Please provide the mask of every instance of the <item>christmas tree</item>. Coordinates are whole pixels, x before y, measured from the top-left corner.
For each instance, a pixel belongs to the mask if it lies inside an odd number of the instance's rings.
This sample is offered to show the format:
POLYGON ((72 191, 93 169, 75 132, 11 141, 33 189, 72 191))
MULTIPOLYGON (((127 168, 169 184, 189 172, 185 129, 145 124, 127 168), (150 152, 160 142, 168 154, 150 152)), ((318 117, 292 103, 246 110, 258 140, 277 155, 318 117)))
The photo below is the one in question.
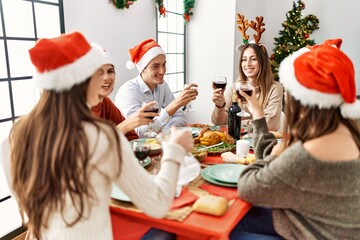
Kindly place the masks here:
POLYGON ((283 29, 279 31, 280 37, 275 38, 275 48, 273 49, 274 53, 270 56, 271 67, 274 74, 275 79, 278 79, 278 69, 280 64, 282 60, 293 52, 303 47, 315 44, 315 41, 309 39, 309 35, 318 28, 319 21, 316 16, 310 14, 303 18, 302 17, 302 10, 305 9, 305 4, 300 0, 298 0, 297 3, 293 2, 293 9, 286 14, 286 20, 282 23, 283 29))

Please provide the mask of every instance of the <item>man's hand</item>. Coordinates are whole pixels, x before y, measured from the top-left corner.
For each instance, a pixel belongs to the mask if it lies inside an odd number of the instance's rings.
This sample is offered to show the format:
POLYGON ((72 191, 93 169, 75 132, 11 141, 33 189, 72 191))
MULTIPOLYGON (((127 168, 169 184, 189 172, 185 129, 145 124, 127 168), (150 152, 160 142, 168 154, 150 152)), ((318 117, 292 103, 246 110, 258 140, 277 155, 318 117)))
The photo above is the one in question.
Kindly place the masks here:
POLYGON ((170 116, 174 115, 177 110, 181 107, 187 105, 190 101, 195 100, 198 94, 198 93, 197 89, 198 85, 193 83, 185 87, 184 88, 180 95, 172 102, 166 107, 166 110, 170 116))

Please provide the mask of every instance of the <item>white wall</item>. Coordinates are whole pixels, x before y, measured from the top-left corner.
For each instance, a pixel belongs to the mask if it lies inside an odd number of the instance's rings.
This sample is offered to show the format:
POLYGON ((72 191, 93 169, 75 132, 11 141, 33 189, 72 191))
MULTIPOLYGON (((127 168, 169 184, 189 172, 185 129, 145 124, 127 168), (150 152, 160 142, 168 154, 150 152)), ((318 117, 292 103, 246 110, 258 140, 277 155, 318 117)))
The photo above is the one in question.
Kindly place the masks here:
MULTIPOLYGON (((187 28, 187 78, 189 82, 194 82, 200 85, 198 99, 191 104, 196 111, 188 114, 189 122, 210 123, 210 117, 213 106, 211 99, 212 94, 211 81, 217 75, 227 76, 229 83, 238 76, 238 68, 239 58, 234 49, 236 45, 242 42, 240 33, 237 29, 236 20, 236 13, 244 14, 249 19, 253 19, 257 16, 263 16, 266 30, 262 36, 262 41, 264 41, 270 56, 274 47, 274 39, 282 28, 281 24, 285 19, 285 13, 292 9, 292 1, 286 0, 254 0, 250 1, 236 0, 196 0, 194 14, 187 28)), ((117 84, 114 94, 120 85, 137 74, 136 70, 127 70, 125 64, 128 59, 128 49, 147 37, 156 38, 156 26, 155 1, 145 0, 138 0, 128 9, 123 10, 117 9, 105 0, 64 0, 65 22, 66 31, 81 30, 90 40, 98 42, 111 52, 116 62, 117 78, 117 84)), ((360 0, 324 0, 308 1, 304 0, 305 8, 302 15, 314 14, 320 19, 319 28, 309 37, 319 43, 328 38, 343 38, 342 50, 354 61, 357 83, 357 94, 360 95, 360 45, 358 41, 360 37, 360 22, 354 18, 358 13, 360 6, 360 0)))
POLYGON ((193 82, 199 85, 198 89, 199 93, 198 98, 192 103, 192 107, 197 111, 188 114, 188 121, 192 123, 211 123, 210 115, 214 105, 211 100, 212 92, 212 80, 217 76, 226 76, 229 82, 233 81, 234 71, 233 73, 234 57, 234 31, 233 27, 235 19, 234 13, 235 7, 235 0, 222 0, 219 7, 219 0, 197 0, 194 10, 194 15, 191 21, 188 25, 187 46, 187 78, 189 82, 193 82))
POLYGON ((77 30, 81 31, 89 41, 96 42, 109 51, 112 55, 116 64, 117 81, 113 92, 110 97, 114 99, 117 89, 126 81, 136 76, 138 72, 136 69, 128 70, 125 64, 129 60, 128 49, 134 46, 143 40, 150 38, 156 38, 156 13, 154 1, 144 0, 137 1, 128 9, 117 9, 114 5, 109 4, 107 0, 64 0, 65 28, 66 32, 77 30))

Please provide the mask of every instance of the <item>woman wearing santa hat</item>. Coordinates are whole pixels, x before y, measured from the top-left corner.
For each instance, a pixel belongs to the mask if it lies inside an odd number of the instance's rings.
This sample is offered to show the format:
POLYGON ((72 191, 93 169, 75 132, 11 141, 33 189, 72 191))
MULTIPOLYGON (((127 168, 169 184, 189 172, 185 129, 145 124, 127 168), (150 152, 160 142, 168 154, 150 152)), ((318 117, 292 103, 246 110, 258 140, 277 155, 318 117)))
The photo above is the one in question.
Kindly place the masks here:
POLYGON ((243 238, 254 233, 280 236, 285 239, 359 239, 360 233, 360 129, 356 119, 360 119, 360 101, 356 99, 356 92, 353 63, 340 49, 342 39, 326 40, 322 45, 301 49, 284 59, 280 66, 279 73, 280 79, 286 90, 286 100, 285 109, 291 136, 286 140, 286 144, 278 144, 275 138, 268 130, 263 111, 255 96, 248 96, 245 92, 240 93, 247 99, 249 109, 253 116, 255 152, 257 160, 243 171, 238 182, 238 192, 241 199, 251 202, 254 206, 231 234, 231 239, 243 238), (259 223, 252 217, 256 215, 262 219, 259 223), (259 206, 267 208, 262 210, 259 206))
POLYGON ((50 39, 40 39, 33 48, 29 50, 31 61, 36 66, 35 82, 42 91, 39 101, 31 112, 14 123, 10 136, 2 145, 1 157, 9 185, 22 213, 28 217, 29 239, 113 239, 109 208, 110 196, 113 182, 119 186, 130 198, 135 205, 145 213, 158 218, 164 217, 174 198, 179 169, 187 152, 193 148, 193 139, 188 131, 173 129, 168 144, 163 150, 161 169, 157 176, 150 175, 138 162, 125 136, 110 122, 94 116, 90 111, 90 107, 98 104, 104 54, 102 48, 94 44, 90 45, 81 33, 74 32, 50 39))
POLYGON ((102 74, 100 81, 101 81, 101 85, 99 89, 99 104, 91 108, 92 113, 99 117, 109 120, 113 121, 117 126, 125 135, 128 140, 138 139, 139 137, 134 129, 139 126, 143 125, 147 125, 153 121, 151 119, 159 114, 150 112, 145 112, 146 107, 151 107, 155 103, 148 103, 140 108, 140 109, 131 115, 126 119, 108 96, 110 95, 113 90, 115 82, 116 77, 114 60, 111 55, 108 51, 104 50, 104 57, 105 55, 104 64, 101 66, 102 74))
POLYGON ((157 101, 160 109, 159 116, 155 118, 151 126, 147 125, 141 126, 135 129, 139 137, 145 137, 149 129, 156 133, 167 129, 172 126, 181 127, 186 126, 187 122, 185 114, 181 108, 196 98, 197 94, 196 84, 188 84, 176 99, 168 85, 164 80, 164 76, 166 71, 166 57, 165 53, 155 40, 151 39, 147 39, 129 50, 130 59, 127 63, 127 68, 132 69, 136 67, 139 73, 137 77, 126 82, 120 87, 115 98, 115 104, 119 108, 126 118, 139 109, 143 102, 157 101))

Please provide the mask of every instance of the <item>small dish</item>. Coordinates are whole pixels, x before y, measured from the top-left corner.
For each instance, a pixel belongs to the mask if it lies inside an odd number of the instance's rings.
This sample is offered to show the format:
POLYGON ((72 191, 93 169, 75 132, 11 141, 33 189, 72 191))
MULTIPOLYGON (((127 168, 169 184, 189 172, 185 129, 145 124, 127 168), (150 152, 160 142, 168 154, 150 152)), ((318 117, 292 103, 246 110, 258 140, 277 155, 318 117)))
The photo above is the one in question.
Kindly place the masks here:
POLYGON ((147 167, 151 162, 151 158, 149 157, 147 157, 143 162, 142 166, 145 167, 147 167))

